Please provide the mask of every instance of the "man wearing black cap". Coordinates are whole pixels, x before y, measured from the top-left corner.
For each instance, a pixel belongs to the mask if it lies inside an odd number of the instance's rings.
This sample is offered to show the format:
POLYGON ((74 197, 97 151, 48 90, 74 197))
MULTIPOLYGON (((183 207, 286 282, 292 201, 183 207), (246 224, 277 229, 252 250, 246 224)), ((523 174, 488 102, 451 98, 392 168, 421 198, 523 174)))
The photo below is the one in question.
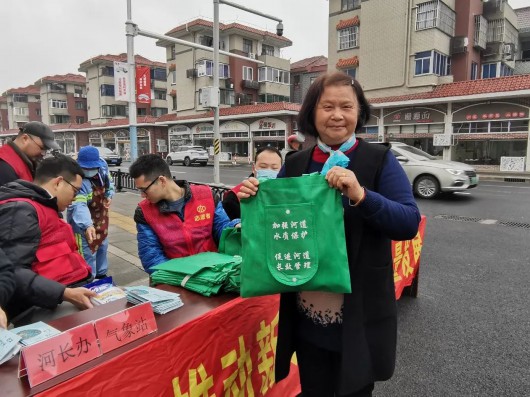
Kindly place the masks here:
POLYGON ((19 133, 16 138, 0 148, 0 186, 18 179, 22 179, 30 182, 33 181, 36 165, 44 156, 48 149, 59 150, 60 146, 54 141, 54 135, 50 127, 40 122, 33 121, 27 123, 21 128, 19 133))

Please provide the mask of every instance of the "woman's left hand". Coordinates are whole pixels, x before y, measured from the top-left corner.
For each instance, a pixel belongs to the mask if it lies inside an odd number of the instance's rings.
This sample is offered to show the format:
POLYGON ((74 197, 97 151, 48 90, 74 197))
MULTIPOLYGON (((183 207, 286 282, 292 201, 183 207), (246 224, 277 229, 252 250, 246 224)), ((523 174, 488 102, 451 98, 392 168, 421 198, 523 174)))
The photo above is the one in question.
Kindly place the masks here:
POLYGON ((353 171, 337 166, 333 166, 327 173, 325 177, 330 187, 337 189, 345 196, 355 203, 359 202, 364 196, 364 188, 359 183, 353 171))

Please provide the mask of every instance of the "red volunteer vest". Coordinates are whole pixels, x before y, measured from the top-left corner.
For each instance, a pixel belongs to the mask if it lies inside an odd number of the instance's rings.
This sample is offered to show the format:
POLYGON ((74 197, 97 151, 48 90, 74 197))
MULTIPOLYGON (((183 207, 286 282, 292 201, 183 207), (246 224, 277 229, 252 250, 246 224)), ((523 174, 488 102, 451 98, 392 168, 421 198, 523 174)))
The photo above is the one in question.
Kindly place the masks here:
POLYGON ((24 161, 10 145, 6 144, 0 147, 0 159, 4 160, 7 163, 13 168, 19 179, 22 179, 31 182, 33 181, 33 176, 29 167, 24 161))
POLYGON ((145 220, 153 230, 161 243, 165 255, 170 259, 184 257, 203 252, 217 252, 217 247, 212 234, 215 206, 211 191, 208 186, 196 185, 190 186, 192 197, 185 205, 184 218, 183 222, 176 213, 161 213, 157 204, 152 204, 147 200, 143 200, 139 205, 142 210, 145 220))
POLYGON ((41 234, 40 242, 36 252, 36 259, 32 264, 32 270, 39 275, 58 282, 64 285, 69 285, 87 278, 91 273, 91 268, 79 253, 78 249, 71 226, 60 218, 55 210, 31 200, 23 198, 16 198, 0 201, 0 204, 15 201, 24 201, 30 203, 36 210, 38 217, 41 234))

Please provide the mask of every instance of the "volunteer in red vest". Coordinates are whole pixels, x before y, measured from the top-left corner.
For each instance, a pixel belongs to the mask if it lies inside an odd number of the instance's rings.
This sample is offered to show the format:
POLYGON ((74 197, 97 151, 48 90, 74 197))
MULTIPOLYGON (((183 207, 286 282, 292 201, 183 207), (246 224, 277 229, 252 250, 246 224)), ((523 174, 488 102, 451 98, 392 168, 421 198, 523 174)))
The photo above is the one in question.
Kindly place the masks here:
POLYGON ((37 168, 34 183, 18 180, 0 187, 0 249, 5 254, 0 257, 0 265, 14 268, 15 291, 4 308, 9 320, 33 306, 48 308, 54 308, 63 301, 67 301, 82 309, 93 307, 89 298, 95 294, 88 289, 76 286, 91 280, 91 268, 79 254, 72 228, 58 216, 70 204, 81 187, 83 171, 74 160, 61 155, 42 160, 37 168))
POLYGON ((26 123, 21 129, 19 133, 15 139, 0 147, 0 186, 17 179, 22 179, 28 181, 33 181, 35 168, 37 164, 45 155, 47 150, 59 150, 60 146, 54 141, 53 131, 46 125, 40 122, 34 121, 26 123))
POLYGON ((82 186, 74 201, 68 208, 67 219, 74 231, 76 239, 80 249, 80 253, 91 267, 93 276, 97 279, 105 278, 108 268, 107 250, 108 246, 109 208, 114 192, 114 186, 106 162, 100 158, 98 149, 93 146, 85 146, 80 149, 77 158, 78 164, 82 167, 84 174, 82 186))
MULTIPOLYGON (((259 148, 256 152, 253 165, 252 166, 252 173, 249 177, 255 177, 259 179, 275 179, 282 166, 282 157, 277 148, 270 146, 265 146, 259 148)), ((230 219, 241 218, 240 203, 237 194, 243 184, 241 183, 225 193, 222 202, 223 207, 230 219)))
POLYGON ((131 166, 129 172, 144 200, 140 202, 135 212, 134 219, 137 226, 137 236, 139 257, 146 272, 150 274, 154 271, 152 267, 170 259, 188 256, 203 252, 216 252, 219 239, 224 228, 234 226, 240 223, 240 219, 230 220, 219 202, 217 208, 213 193, 209 186, 203 185, 191 185, 186 181, 174 181, 167 163, 159 155, 150 154, 139 157, 131 166))

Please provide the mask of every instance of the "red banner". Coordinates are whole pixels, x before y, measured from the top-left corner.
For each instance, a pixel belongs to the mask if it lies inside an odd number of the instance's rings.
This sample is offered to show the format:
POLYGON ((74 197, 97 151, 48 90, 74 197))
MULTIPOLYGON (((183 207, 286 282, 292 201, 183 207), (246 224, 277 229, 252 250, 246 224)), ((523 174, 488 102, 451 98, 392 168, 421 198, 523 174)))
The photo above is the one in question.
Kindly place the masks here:
POLYGON ((137 394, 140 390, 146 396, 162 395, 167 396, 269 396, 294 397, 301 391, 296 366, 288 378, 276 385, 274 375, 274 361, 277 333, 279 295, 247 299, 237 298, 199 318, 158 337, 136 348, 40 394, 45 395, 100 395, 102 390, 109 395, 137 394))
POLYGON ((400 298, 404 288, 411 286, 418 273, 420 265, 420 257, 423 244, 426 222, 426 217, 422 215, 418 233, 412 240, 400 241, 392 241, 392 251, 394 271, 394 281, 395 285, 396 299, 400 298))
POLYGON ((151 89, 150 68, 145 66, 136 66, 136 103, 149 104, 151 103, 151 89))

